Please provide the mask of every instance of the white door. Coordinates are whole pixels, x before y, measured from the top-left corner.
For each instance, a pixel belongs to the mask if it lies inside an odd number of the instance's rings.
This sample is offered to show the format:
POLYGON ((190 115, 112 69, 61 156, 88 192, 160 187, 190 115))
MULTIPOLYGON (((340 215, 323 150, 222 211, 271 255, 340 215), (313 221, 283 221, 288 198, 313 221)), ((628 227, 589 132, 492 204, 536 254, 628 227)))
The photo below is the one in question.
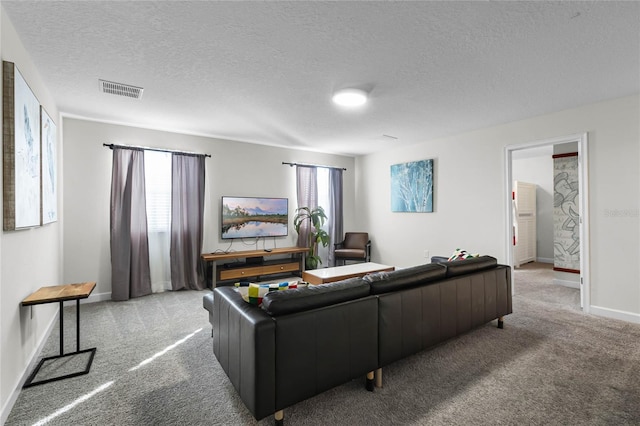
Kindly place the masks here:
POLYGON ((513 190, 514 231, 515 259, 514 266, 517 267, 525 263, 535 261, 537 257, 536 220, 536 186, 535 184, 518 181, 514 181, 513 190))

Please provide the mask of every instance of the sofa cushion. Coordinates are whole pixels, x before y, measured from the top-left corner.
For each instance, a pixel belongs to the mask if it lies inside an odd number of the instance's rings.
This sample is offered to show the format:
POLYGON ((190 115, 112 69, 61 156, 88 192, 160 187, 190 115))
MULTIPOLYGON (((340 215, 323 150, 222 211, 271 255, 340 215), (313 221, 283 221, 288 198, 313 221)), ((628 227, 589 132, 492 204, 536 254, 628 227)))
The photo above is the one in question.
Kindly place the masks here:
POLYGON ((497 259, 486 255, 482 256, 455 261, 442 263, 446 269, 446 277, 452 277, 497 267, 497 259))
POLYGON ((352 278, 346 280, 320 285, 310 285, 305 288, 281 292, 270 292, 264 296, 262 304, 262 309, 271 316, 283 315, 327 306, 363 297, 369 295, 370 289, 369 283, 361 278, 352 278))
POLYGON ((441 264, 424 264, 388 272, 381 272, 367 275, 363 278, 371 284, 371 294, 381 294, 422 285, 429 282, 438 280, 446 277, 446 267, 441 264))

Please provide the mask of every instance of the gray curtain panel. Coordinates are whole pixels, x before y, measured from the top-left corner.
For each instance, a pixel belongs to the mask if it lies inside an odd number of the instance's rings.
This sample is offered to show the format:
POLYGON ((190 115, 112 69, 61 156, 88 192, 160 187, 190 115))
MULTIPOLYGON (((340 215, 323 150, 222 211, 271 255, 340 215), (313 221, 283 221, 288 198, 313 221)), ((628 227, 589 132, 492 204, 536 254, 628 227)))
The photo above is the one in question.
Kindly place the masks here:
POLYGON ((334 244, 342 241, 343 237, 343 170, 333 168, 329 170, 329 195, 330 205, 328 208, 327 214, 329 218, 329 233, 331 240, 329 247, 329 255, 328 264, 335 266, 334 250, 335 250, 334 244))
POLYGON ((205 157, 201 155, 187 155, 173 153, 172 158, 172 191, 171 246, 170 253, 172 290, 186 289, 201 290, 205 288, 204 269, 200 259, 203 240, 203 224, 205 181, 205 157))
MULTIPOLYGON (((301 166, 299 164, 296 168, 297 196, 297 207, 307 207, 311 210, 318 207, 317 173, 316 167, 301 166)), ((309 229, 309 223, 306 221, 301 227, 298 235, 297 246, 300 247, 308 247, 309 229)))
POLYGON ((112 300, 127 300, 131 298, 151 294, 151 287, 147 230, 144 169, 144 151, 136 149, 126 149, 113 147, 113 155, 110 220, 111 224, 112 300))

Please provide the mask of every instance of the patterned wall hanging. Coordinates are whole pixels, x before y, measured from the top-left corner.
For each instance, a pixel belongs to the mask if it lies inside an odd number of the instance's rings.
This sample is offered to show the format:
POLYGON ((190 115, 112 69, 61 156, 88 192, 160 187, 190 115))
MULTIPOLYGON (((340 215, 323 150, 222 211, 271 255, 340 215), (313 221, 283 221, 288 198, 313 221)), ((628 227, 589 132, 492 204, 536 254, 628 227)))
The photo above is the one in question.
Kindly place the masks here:
POLYGON ((554 234, 554 270, 576 273, 580 273, 580 233, 579 188, 578 165, 578 153, 554 155, 554 210, 553 214, 554 234))

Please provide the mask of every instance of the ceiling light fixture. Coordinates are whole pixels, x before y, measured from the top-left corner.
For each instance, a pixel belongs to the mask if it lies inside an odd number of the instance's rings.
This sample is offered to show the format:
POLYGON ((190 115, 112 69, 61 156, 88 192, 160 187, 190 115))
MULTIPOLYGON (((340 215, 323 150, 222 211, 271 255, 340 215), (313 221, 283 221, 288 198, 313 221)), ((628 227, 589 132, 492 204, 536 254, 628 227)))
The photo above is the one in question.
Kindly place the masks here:
POLYGON ((352 88, 344 89, 335 92, 332 98, 333 102, 339 105, 347 107, 355 107, 360 106, 366 103, 368 95, 364 90, 352 88))

